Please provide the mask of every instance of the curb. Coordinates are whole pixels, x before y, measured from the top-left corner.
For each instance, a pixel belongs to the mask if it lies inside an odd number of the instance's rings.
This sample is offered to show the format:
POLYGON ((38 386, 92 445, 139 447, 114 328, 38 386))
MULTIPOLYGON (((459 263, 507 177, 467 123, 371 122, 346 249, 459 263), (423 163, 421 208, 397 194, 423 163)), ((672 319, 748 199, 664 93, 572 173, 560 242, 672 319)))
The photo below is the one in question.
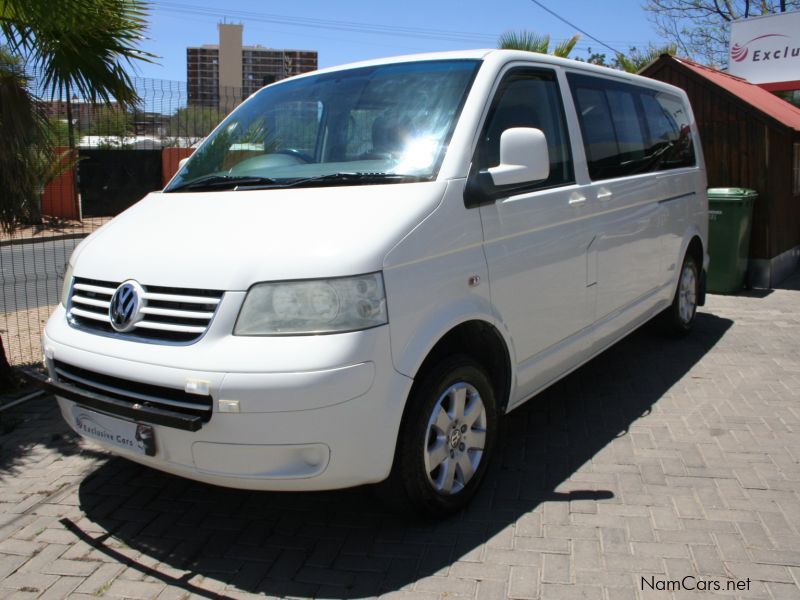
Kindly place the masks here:
POLYGON ((83 238, 88 236, 90 232, 82 233, 65 234, 45 237, 33 238, 25 238, 5 240, 0 241, 0 247, 48 242, 83 238))

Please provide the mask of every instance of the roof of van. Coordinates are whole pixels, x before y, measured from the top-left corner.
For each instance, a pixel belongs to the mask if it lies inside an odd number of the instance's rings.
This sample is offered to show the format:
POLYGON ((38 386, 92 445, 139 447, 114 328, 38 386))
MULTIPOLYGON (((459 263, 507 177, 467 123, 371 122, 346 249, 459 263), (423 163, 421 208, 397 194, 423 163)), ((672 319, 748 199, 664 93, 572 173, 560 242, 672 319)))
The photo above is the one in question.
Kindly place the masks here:
POLYGON ((355 68, 405 62, 440 60, 484 60, 495 58, 505 61, 512 60, 534 60, 541 63, 546 63, 585 70, 612 77, 645 83, 650 86, 676 89, 669 84, 611 68, 554 56, 554 55, 517 50, 490 48, 468 50, 402 55, 356 62, 334 66, 298 75, 292 79, 306 77, 321 73, 326 73, 355 68))
POLYGON ((647 75, 654 74, 665 64, 672 62, 685 68, 724 90, 785 126, 796 131, 800 131, 800 109, 764 89, 741 78, 700 64, 689 59, 663 55, 659 59, 644 69, 641 73, 647 75))

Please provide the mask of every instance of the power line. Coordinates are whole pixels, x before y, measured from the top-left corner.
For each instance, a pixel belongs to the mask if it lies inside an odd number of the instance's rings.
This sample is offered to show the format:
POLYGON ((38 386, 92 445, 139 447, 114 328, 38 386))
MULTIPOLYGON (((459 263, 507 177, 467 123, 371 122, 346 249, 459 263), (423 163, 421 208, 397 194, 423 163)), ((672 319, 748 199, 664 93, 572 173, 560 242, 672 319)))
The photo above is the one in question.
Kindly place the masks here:
POLYGON ((610 50, 616 55, 623 54, 616 50, 604 42, 593 36, 584 30, 569 21, 547 7, 537 0, 530 0, 535 4, 561 21, 593 40, 610 50))
POLYGON ((303 17, 297 17, 248 11, 236 11, 186 5, 174 2, 164 1, 155 5, 166 11, 206 16, 226 16, 251 21, 344 31, 358 33, 365 33, 425 39, 435 39, 461 42, 496 43, 497 36, 473 32, 451 31, 436 29, 380 25, 374 24, 303 17))
MULTIPOLYGON (((391 36, 444 41, 495 46, 500 34, 494 34, 392 25, 292 16, 251 11, 223 9, 185 4, 168 0, 162 0, 152 5, 166 12, 198 16, 220 18, 224 17, 240 19, 244 21, 286 25, 294 27, 335 30, 353 33, 391 36)), ((577 47, 583 47, 582 43, 577 47)))

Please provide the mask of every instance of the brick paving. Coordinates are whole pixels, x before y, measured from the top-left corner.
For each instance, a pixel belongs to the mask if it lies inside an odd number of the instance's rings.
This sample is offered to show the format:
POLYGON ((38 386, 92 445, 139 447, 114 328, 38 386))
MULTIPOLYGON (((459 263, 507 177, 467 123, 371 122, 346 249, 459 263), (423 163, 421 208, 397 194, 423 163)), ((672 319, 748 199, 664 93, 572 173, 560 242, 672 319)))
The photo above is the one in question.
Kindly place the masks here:
POLYGON ((377 595, 408 600, 479 598, 624 600, 711 597, 753 599, 800 599, 800 274, 781 289, 732 297, 711 296, 689 340, 667 341, 648 330, 637 332, 507 418, 496 458, 483 489, 467 511, 441 524, 415 521, 386 512, 367 489, 308 494, 257 493, 216 488, 169 476, 105 454, 68 432, 50 398, 34 401, 0 415, 0 598, 214 598, 285 597, 358 598, 377 595), (697 586, 719 584, 722 591, 676 591, 678 581, 697 586))

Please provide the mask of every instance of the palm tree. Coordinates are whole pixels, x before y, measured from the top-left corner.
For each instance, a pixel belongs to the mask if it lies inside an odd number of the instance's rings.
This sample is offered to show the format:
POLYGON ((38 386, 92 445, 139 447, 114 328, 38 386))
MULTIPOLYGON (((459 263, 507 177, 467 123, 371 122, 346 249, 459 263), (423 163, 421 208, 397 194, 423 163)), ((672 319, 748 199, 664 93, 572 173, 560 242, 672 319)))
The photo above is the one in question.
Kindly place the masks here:
POLYGON ((629 73, 637 73, 652 62, 659 58, 663 54, 675 55, 677 52, 677 45, 673 43, 662 46, 649 45, 646 50, 640 51, 633 47, 629 50, 628 55, 619 54, 615 58, 615 66, 629 73))
MULTIPOLYGON (((29 81, 20 65, 20 61, 41 73, 45 88, 50 90, 52 98, 66 98, 70 147, 74 147, 74 134, 72 129, 71 98, 74 92, 89 100, 131 106, 139 99, 130 77, 124 67, 138 61, 152 61, 155 57, 138 49, 146 28, 147 4, 137 0, 0 0, 0 36, 8 47, 0 55, 0 194, 0 228, 9 229, 30 214, 31 207, 37 207, 35 192, 37 185, 35 163, 43 153, 53 160, 51 139, 47 133, 46 120, 29 89, 29 81)), ((4 387, 14 381, 0 339, 0 384, 4 387)))
POLYGON ((578 34, 573 35, 572 37, 558 44, 551 52, 550 49, 550 35, 544 34, 544 35, 525 30, 518 31, 520 32, 510 31, 506 32, 501 35, 498 42, 498 47, 502 49, 513 49, 548 54, 565 58, 571 53, 580 38, 578 34))
POLYGON ((70 148, 75 148, 72 113, 72 95, 77 94, 90 101, 108 104, 115 102, 124 107, 135 105, 140 100, 132 80, 124 68, 138 61, 152 62, 155 56, 139 49, 147 24, 147 3, 140 0, 59 0, 57 11, 51 0, 1 0, 0 5, 0 33, 5 39, 11 52, 24 59, 27 65, 40 74, 42 87, 50 92, 52 98, 65 98, 68 127, 68 140, 70 148))
POLYGON ((19 59, 0 47, 0 138, 3 142, 0 146, 0 229, 10 230, 19 222, 34 219, 38 216, 38 204, 35 193, 37 183, 35 175, 34 161, 52 159, 48 143, 48 122, 28 87, 29 80, 24 73, 19 59))
POLYGON ((124 106, 131 106, 139 100, 131 79, 124 67, 138 61, 152 62, 155 56, 136 47, 143 40, 147 22, 147 3, 140 0, 58 0, 58 10, 54 10, 52 0, 3 0, 0 4, 0 29, 11 51, 24 57, 30 66, 41 73, 43 86, 55 96, 69 99, 74 92, 91 101, 99 101, 109 104, 114 101, 124 106))

